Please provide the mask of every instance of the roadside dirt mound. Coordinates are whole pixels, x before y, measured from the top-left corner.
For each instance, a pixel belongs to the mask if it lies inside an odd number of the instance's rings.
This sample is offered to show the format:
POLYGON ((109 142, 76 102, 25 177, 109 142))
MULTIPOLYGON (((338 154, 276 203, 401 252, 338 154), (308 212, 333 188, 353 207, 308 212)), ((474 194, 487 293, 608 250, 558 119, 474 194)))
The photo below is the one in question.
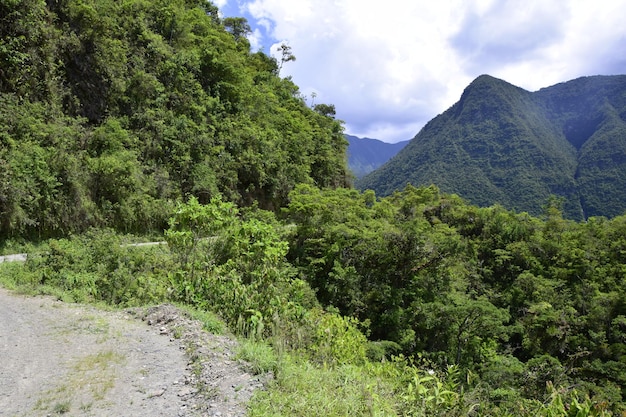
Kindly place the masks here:
POLYGON ((23 297, 0 288, 0 416, 223 416, 244 416, 247 402, 255 390, 263 387, 263 380, 244 371, 246 365, 234 360, 236 342, 227 337, 210 334, 202 330, 200 324, 188 318, 183 312, 170 305, 116 312, 103 311, 90 306, 67 304, 48 297, 23 297))

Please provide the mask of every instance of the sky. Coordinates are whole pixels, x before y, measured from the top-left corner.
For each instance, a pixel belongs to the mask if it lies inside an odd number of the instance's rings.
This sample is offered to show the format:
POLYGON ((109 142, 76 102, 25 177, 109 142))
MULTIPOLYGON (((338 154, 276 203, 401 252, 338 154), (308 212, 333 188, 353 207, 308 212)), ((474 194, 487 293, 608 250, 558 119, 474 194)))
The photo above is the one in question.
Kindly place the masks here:
POLYGON ((245 17, 253 30, 249 37, 253 51, 261 50, 278 58, 277 48, 283 43, 289 45, 296 60, 284 64, 280 76, 291 76, 310 104, 334 104, 337 118, 345 122, 346 133, 357 136, 373 138, 392 143, 413 138, 426 123, 458 101, 465 87, 481 74, 488 74, 531 91, 583 76, 626 74, 626 0, 252 0, 213 0, 224 17, 245 17))

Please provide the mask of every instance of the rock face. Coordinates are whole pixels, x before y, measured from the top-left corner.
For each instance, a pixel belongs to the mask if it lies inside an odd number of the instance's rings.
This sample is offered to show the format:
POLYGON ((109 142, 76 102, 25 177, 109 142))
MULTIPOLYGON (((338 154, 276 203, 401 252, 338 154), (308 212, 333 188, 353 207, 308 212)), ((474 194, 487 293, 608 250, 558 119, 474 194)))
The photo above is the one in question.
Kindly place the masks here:
POLYGON ((92 307, 67 304, 45 297, 26 297, 14 295, 0 288, 0 356, 2 360, 0 370, 0 416, 42 416, 56 414, 75 416, 147 415, 152 416, 245 416, 246 404, 253 392, 264 385, 261 379, 246 372, 245 365, 234 360, 235 342, 227 337, 210 334, 202 330, 200 324, 191 320, 173 306, 165 305, 146 310, 130 310, 126 312, 105 312, 92 307), (143 324, 137 317, 146 319, 143 324))
POLYGON ((375 190, 378 195, 388 195, 410 183, 415 186, 436 184, 443 192, 457 194, 474 204, 485 206, 499 203, 507 208, 539 215, 552 195, 563 198, 563 208, 567 217, 578 220, 592 216, 616 216, 626 212, 626 76, 606 76, 584 77, 534 92, 530 92, 493 77, 483 75, 474 80, 464 91, 459 101, 446 111, 429 122, 410 143, 385 165, 357 182, 357 188, 375 190))

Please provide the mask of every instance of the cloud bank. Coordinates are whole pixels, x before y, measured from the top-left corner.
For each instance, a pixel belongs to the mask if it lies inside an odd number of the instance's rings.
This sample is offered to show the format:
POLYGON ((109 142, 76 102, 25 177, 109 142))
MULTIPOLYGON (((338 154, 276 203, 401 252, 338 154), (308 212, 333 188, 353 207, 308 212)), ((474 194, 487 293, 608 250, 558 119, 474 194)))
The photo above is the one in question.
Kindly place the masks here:
POLYGON ((531 91, 584 75, 626 73, 626 57, 622 52, 626 45, 626 26, 622 21, 626 11, 626 0, 591 2, 579 0, 544 1, 470 0, 429 1, 391 0, 376 3, 360 0, 220 0, 219 5, 226 15, 246 16, 254 30, 250 40, 254 48, 263 48, 270 54, 284 41, 290 45, 297 61, 286 63, 280 75, 291 76, 305 95, 316 94, 315 102, 336 105, 338 119, 345 120, 347 133, 394 142, 412 138, 426 122, 445 110, 457 101, 466 85, 481 74, 489 74, 531 91))

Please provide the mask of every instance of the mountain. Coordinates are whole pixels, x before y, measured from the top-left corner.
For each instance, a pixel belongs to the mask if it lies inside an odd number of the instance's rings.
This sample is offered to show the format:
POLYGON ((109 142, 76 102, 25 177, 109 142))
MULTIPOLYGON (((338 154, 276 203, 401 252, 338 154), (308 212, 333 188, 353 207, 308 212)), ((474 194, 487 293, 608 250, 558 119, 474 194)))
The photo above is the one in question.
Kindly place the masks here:
POLYGON ((427 124, 404 149, 382 167, 357 181, 356 186, 361 189, 373 189, 380 195, 388 195, 410 183, 417 186, 435 184, 444 192, 457 194, 474 204, 485 206, 498 203, 509 209, 539 214, 552 195, 563 199, 563 213, 570 219, 583 219, 592 216, 616 216, 626 212, 626 75, 584 77, 542 89, 536 92, 530 92, 488 75, 482 75, 472 82, 464 91, 459 101, 427 124))
POLYGON ((360 178, 381 166, 395 155, 409 143, 409 141, 403 141, 396 143, 387 143, 376 139, 364 138, 348 135, 344 135, 348 141, 347 155, 348 157, 348 165, 353 174, 358 178, 360 178))

